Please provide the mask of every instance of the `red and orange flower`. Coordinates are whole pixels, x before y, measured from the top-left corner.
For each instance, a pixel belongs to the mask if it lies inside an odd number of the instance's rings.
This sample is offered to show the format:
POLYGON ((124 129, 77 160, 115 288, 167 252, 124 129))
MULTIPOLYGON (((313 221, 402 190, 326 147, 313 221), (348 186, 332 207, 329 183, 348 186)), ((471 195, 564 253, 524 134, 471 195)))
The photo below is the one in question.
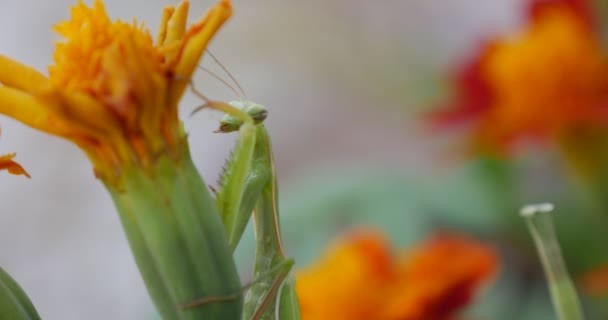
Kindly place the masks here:
POLYGON ((525 140, 546 141, 559 141, 574 132, 592 129, 603 129, 608 127, 608 51, 603 47, 588 3, 584 0, 531 0, 528 9, 528 22, 521 30, 509 35, 494 38, 483 46, 472 60, 461 69, 456 78, 456 99, 445 109, 435 113, 434 120, 441 125, 468 123, 471 127, 471 146, 475 152, 503 153, 510 151, 519 143, 525 140))
POLYGON ((471 302, 480 285, 487 281, 496 271, 498 263, 497 255, 492 247, 462 236, 451 234, 439 234, 429 238, 418 247, 400 256, 394 256, 385 238, 379 233, 367 230, 352 233, 338 240, 317 263, 297 274, 297 289, 303 320, 345 319, 354 320, 360 319, 393 320, 443 320, 452 319, 459 310, 471 302))

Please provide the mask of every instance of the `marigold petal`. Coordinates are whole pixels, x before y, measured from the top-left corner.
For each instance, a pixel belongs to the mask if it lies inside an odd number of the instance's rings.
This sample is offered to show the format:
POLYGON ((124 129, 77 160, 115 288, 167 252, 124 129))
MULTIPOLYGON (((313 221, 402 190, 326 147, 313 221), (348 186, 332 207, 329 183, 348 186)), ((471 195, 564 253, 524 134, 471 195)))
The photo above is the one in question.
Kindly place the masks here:
POLYGON ((169 46, 174 43, 182 40, 186 32, 187 21, 189 8, 189 1, 183 0, 177 7, 173 13, 168 21, 167 26, 167 31, 166 36, 162 44, 164 46, 169 46))
POLYGON ((4 114, 21 122, 33 128, 57 135, 64 136, 68 131, 63 122, 52 114, 45 104, 41 103, 38 99, 31 95, 16 89, 0 86, 0 113, 4 114))
POLYGON ((20 164, 12 160, 16 155, 17 154, 13 153, 11 154, 1 155, 0 158, 0 170, 6 170, 10 173, 16 175, 24 175, 28 178, 32 178, 31 177, 20 164))
POLYGON ((156 61, 148 59, 124 59, 120 57, 136 57, 139 53, 137 49, 140 45, 133 38, 126 37, 121 41, 116 41, 122 45, 115 48, 120 54, 108 56, 103 65, 116 81, 109 81, 111 96, 115 98, 107 103, 112 106, 113 111, 120 116, 122 124, 129 134, 144 134, 144 139, 150 146, 152 150, 158 150, 162 147, 161 128, 162 117, 168 110, 165 100, 167 89, 167 81, 163 74, 158 71, 156 61), (134 105, 145 106, 145 108, 133 107, 134 105))
POLYGON ((456 97, 449 105, 432 112, 430 116, 431 124, 438 127, 448 126, 473 120, 490 107, 494 97, 492 90, 483 72, 483 68, 495 45, 492 43, 487 43, 480 47, 475 53, 472 58, 461 66, 453 76, 456 97))
POLYGON ((1 83, 9 87, 28 92, 35 92, 50 87, 50 81, 42 74, 36 70, 28 66, 0 54, 0 83, 1 83))
POLYGON ((332 319, 341 320, 374 319, 383 298, 381 291, 391 280, 393 262, 389 246, 384 236, 376 232, 365 230, 358 230, 340 238, 333 243, 320 260, 308 268, 297 273, 298 280, 296 284, 303 320, 327 320, 332 319))
POLYGON ((588 0, 530 0, 528 8, 528 12, 531 20, 539 20, 546 10, 552 10, 560 7, 576 14, 586 25, 592 29, 596 27, 597 23, 591 9, 591 6, 588 0))
POLYGON ((331 246, 321 259, 310 267, 297 273, 297 289, 303 320, 345 319, 352 320, 439 320, 452 319, 460 308, 469 303, 480 285, 495 273, 498 263, 497 255, 493 248, 462 236, 449 234, 442 234, 432 237, 402 259, 394 258, 386 241, 380 233, 369 231, 358 231, 340 239, 331 246))
POLYGON ((498 256, 494 249, 489 246, 463 236, 451 234, 440 234, 432 237, 413 252, 404 257, 404 263, 394 284, 392 290, 391 298, 384 310, 386 319, 420 320, 425 319, 447 319, 454 315, 457 310, 470 303, 476 291, 481 284, 495 274, 498 266, 498 256))
POLYGON ((55 117, 61 119, 64 123, 68 123, 72 132, 77 131, 85 132, 92 137, 102 140, 110 136, 115 136, 119 135, 120 129, 115 126, 116 120, 112 114, 99 102, 85 94, 78 92, 73 92, 63 91, 61 92, 53 91, 42 94, 37 97, 39 101, 43 102, 47 109, 51 111, 55 117))
POLYGON ((157 37, 156 46, 159 47, 163 46, 167 35, 168 25, 168 23, 172 16, 175 10, 175 6, 168 6, 163 9, 159 30, 157 37))
POLYGON ((185 89, 189 84, 189 80, 194 72, 210 40, 223 24, 232 15, 232 7, 229 0, 222 0, 212 8, 202 20, 190 27, 184 37, 183 43, 177 58, 177 64, 174 69, 176 80, 173 84, 169 92, 169 101, 170 105, 177 105, 178 100, 182 95, 185 89))

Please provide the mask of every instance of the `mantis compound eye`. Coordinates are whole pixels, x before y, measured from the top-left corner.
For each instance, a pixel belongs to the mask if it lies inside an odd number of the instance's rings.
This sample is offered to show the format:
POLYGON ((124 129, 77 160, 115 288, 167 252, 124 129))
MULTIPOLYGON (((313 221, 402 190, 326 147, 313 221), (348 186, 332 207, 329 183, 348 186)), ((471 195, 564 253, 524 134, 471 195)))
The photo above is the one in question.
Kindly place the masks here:
MULTIPOLYGON (((253 119, 255 124, 261 123, 267 118, 268 114, 267 109, 263 106, 259 104, 248 101, 233 101, 228 103, 229 104, 243 111, 249 115, 253 119)), ((226 133, 230 132, 237 131, 243 123, 243 119, 230 115, 225 115, 220 122, 220 127, 216 132, 226 133)))
POLYGON ((250 115, 254 121, 255 125, 261 123, 266 119, 268 115, 268 111, 267 110, 264 106, 250 102, 249 102, 243 110, 244 111, 250 115))

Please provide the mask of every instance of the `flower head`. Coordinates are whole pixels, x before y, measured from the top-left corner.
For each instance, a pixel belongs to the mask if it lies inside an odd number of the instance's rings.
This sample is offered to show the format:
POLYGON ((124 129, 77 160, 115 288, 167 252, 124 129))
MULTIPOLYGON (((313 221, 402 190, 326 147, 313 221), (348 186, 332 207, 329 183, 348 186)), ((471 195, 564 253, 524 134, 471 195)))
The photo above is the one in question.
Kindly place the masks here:
POLYGON ((461 308, 469 303, 480 285, 494 273, 497 267, 497 256, 492 248, 462 236, 442 234, 431 237, 414 250, 397 257, 391 253, 388 243, 379 233, 364 231, 351 234, 337 241, 317 263, 297 275, 297 290, 304 320, 341 319, 414 320, 448 320, 461 308))
POLYGON ((475 151, 506 152, 517 143, 529 138, 558 139, 563 135, 583 127, 602 128, 608 126, 608 53, 603 47, 595 31, 592 16, 584 0, 532 0, 529 7, 529 22, 523 29, 508 36, 496 38, 484 45, 474 58, 459 74, 457 80, 457 99, 448 109, 439 111, 435 116, 436 122, 449 124, 468 122, 472 127, 472 144, 475 151))
POLYGON ((120 176, 121 167, 132 165, 146 167, 160 154, 176 154, 182 146, 185 135, 178 117, 178 103, 210 39, 232 12, 229 0, 223 0, 213 7, 205 17, 186 29, 186 21, 189 5, 187 0, 175 7, 165 8, 158 37, 155 42, 142 24, 110 20, 101 1, 96 0, 92 8, 80 2, 72 8, 72 19, 56 25, 54 29, 63 39, 56 45, 53 65, 49 66, 49 77, 29 67, 4 56, 0 56, 0 111, 37 129, 69 139, 82 148, 93 162, 96 172, 106 181, 120 176))

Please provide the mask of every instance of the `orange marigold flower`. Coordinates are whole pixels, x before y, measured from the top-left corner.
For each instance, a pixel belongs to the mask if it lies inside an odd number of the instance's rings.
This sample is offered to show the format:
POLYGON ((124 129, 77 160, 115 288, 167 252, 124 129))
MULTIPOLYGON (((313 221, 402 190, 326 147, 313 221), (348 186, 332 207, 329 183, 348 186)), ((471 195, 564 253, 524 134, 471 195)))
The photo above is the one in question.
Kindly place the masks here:
POLYGON ((447 234, 436 235, 428 239, 416 249, 397 258, 391 252, 388 243, 381 234, 370 231, 359 231, 338 240, 317 263, 297 274, 297 288, 303 320, 343 319, 412 320, 446 320, 452 318, 459 309, 471 302, 473 296, 481 284, 492 276, 497 268, 498 258, 493 248, 462 236, 447 234))
POLYGON ((49 67, 48 77, 29 67, 0 54, 0 112, 37 129, 69 139, 82 148, 93 162, 96 172, 106 181, 118 178, 124 166, 146 167, 162 154, 183 154, 185 135, 178 117, 178 103, 209 41, 231 14, 230 0, 221 0, 199 21, 186 28, 189 2, 184 0, 176 7, 166 7, 163 14, 156 42, 142 24, 113 21, 108 17, 101 1, 96 0, 92 8, 80 1, 71 11, 71 20, 58 23, 54 29, 64 39, 56 44, 53 64, 49 67))
POLYGON ((475 151, 494 152, 506 152, 517 143, 527 138, 557 139, 580 128, 605 128, 608 124, 608 52, 604 49, 594 28, 594 22, 585 0, 534 0, 529 3, 529 23, 520 31, 510 35, 496 38, 484 45, 472 61, 461 70, 457 78, 457 99, 450 107, 435 114, 435 120, 440 123, 458 123, 467 122, 472 125, 472 144, 475 151))

